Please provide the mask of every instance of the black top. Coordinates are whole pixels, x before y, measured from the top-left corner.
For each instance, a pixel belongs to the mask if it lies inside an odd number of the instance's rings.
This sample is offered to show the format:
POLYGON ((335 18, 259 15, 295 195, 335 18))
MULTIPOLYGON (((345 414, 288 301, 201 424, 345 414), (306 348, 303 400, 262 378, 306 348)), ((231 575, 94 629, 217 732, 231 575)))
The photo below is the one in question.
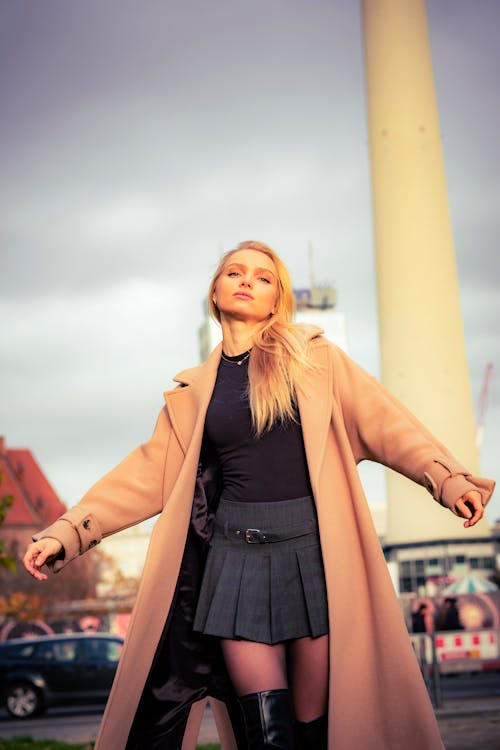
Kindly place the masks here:
POLYGON ((248 398, 248 358, 239 365, 235 363, 245 356, 232 357, 232 362, 221 360, 213 393, 207 412, 205 424, 205 438, 211 442, 222 468, 223 478, 223 497, 228 500, 265 501, 284 500, 312 495, 300 422, 297 412, 297 421, 279 422, 257 439, 254 434, 248 398))

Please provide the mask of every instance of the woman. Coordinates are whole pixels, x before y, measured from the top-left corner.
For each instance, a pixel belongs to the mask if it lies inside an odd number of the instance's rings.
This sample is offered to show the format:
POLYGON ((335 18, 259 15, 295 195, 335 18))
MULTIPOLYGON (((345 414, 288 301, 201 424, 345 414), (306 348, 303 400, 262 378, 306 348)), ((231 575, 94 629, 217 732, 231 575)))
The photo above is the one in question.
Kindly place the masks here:
POLYGON ((360 484, 355 464, 365 458, 382 462, 426 487, 437 501, 465 520, 466 528, 479 522, 495 483, 471 476, 381 385, 314 329, 291 324, 293 298, 288 273, 277 255, 262 243, 246 242, 224 256, 210 286, 209 301, 213 315, 221 323, 223 339, 204 364, 176 376, 180 386, 168 392, 152 438, 96 484, 78 504, 34 539, 23 560, 28 571, 41 581, 47 577, 40 569, 47 562, 56 572, 105 536, 159 513, 123 653, 95 750, 180 748, 191 706, 209 694, 226 702, 240 748, 315 748, 395 750, 436 750, 443 747, 360 484), (240 731, 234 697, 236 693, 245 721, 245 738, 240 731))

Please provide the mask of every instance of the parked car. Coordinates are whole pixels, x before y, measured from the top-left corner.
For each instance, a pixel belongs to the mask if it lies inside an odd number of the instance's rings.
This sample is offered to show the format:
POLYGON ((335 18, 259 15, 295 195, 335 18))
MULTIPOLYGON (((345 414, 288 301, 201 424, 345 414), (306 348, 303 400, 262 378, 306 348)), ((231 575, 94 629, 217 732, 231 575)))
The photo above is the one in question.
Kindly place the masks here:
POLYGON ((123 644, 123 638, 108 634, 99 634, 73 633, 73 634, 41 636, 33 638, 13 639, 0 644, 0 702, 14 718, 26 718, 41 714, 48 706, 75 705, 105 702, 110 690, 123 644))

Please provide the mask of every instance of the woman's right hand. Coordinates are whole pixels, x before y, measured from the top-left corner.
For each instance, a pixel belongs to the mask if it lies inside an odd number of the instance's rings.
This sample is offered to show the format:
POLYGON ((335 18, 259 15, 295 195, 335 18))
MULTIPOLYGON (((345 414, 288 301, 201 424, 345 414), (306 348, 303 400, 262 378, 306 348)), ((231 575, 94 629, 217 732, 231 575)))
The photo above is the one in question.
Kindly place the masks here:
POLYGON ((24 566, 31 575, 38 580, 45 580, 49 577, 39 570, 46 562, 48 558, 58 555, 62 549, 62 544, 56 538, 46 537, 30 544, 23 559, 24 566))

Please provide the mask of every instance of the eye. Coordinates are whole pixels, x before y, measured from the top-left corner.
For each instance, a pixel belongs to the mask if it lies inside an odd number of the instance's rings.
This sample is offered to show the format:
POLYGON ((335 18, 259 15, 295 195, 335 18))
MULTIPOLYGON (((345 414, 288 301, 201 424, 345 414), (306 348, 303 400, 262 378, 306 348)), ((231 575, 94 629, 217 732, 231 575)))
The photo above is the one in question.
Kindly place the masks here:
POLYGON ((232 276, 238 276, 239 274, 239 272, 234 270, 233 271, 229 271, 227 275, 231 277, 232 276))
POLYGON ((269 278, 261 276, 259 279, 260 281, 264 281, 265 283, 270 284, 271 282, 269 278))

